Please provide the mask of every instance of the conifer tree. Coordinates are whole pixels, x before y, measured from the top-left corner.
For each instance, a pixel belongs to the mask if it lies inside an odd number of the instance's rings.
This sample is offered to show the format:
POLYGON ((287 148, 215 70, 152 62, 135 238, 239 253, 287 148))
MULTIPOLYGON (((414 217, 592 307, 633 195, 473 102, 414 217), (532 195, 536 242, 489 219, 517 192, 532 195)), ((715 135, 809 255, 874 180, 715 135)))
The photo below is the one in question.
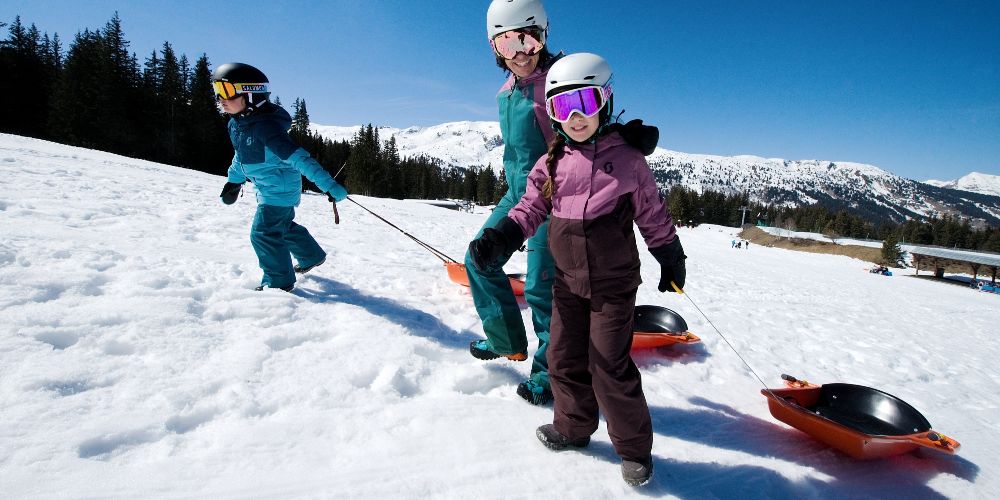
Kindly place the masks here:
POLYGON ((53 96, 52 112, 50 116, 50 129, 58 141, 84 147, 115 151, 108 147, 107 134, 115 117, 104 103, 111 90, 106 77, 110 72, 108 61, 106 47, 100 33, 85 30, 76 35, 69 49, 61 76, 53 96))
POLYGON ((4 111, 0 115, 0 131, 36 137, 48 137, 46 119, 51 93, 51 79, 47 77, 53 70, 45 65, 44 61, 51 48, 42 42, 41 34, 34 24, 25 30, 18 15, 9 29, 10 35, 0 48, 0 92, 7 98, 4 104, 4 111))
POLYGON ((895 235, 891 235, 883 241, 881 253, 882 260, 884 265, 896 265, 901 256, 901 250, 898 239, 895 235))
POLYGON ((296 98, 293 104, 292 130, 304 133, 308 132, 309 128, 309 117, 305 100, 296 98))
POLYGON ((189 93, 190 97, 190 161, 193 168, 206 172, 224 175, 233 155, 233 150, 227 134, 226 120, 217 107, 211 80, 212 73, 207 55, 203 53, 196 62, 190 81, 189 93))
POLYGON ((483 168, 479 171, 476 183, 476 188, 477 190, 475 200, 479 205, 487 205, 492 202, 493 196, 495 190, 496 178, 491 168, 483 168))

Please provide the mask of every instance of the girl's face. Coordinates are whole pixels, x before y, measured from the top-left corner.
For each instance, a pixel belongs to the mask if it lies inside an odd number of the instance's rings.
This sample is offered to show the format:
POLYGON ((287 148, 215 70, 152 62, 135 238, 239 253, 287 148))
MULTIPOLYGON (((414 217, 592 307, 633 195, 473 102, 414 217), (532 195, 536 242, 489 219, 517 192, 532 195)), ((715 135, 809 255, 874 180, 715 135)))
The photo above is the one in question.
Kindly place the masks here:
POLYGON ((599 112, 590 117, 584 117, 578 113, 573 113, 568 121, 562 125, 563 130, 569 138, 576 142, 584 142, 594 135, 597 131, 599 126, 599 112))
POLYGON ((231 99, 217 99, 224 113, 231 115, 236 115, 242 112, 246 109, 246 103, 243 95, 237 95, 231 99))
POLYGON ((520 79, 528 76, 536 69, 539 59, 541 53, 537 53, 531 56, 528 56, 522 52, 518 52, 513 59, 507 59, 504 61, 509 70, 520 79))

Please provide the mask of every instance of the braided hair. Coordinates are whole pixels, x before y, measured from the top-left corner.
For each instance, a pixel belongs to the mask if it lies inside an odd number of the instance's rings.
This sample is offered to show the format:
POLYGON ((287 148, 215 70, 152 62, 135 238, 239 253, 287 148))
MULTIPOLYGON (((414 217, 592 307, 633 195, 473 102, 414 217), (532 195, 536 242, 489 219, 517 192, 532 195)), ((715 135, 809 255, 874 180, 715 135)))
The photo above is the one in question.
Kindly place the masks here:
POLYGON ((542 188, 542 196, 550 202, 558 186, 555 185, 556 165, 558 160, 563 154, 566 140, 563 134, 557 133, 549 146, 546 161, 546 165, 548 173, 548 177, 542 188))

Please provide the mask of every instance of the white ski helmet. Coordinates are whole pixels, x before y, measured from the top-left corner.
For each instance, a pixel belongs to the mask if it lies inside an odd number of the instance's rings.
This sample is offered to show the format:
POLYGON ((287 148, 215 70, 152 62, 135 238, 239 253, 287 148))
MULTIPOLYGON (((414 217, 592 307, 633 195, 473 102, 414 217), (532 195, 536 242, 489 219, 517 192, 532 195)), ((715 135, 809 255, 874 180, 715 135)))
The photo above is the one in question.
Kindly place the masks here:
MULTIPOLYGON (((612 78, 611 68, 605 59, 595 54, 589 53, 576 53, 562 57, 553 64, 547 74, 545 85, 545 93, 546 99, 562 90, 568 90, 574 87, 591 86, 606 87, 612 78)), ((610 99, 610 86, 607 90, 610 99)))
POLYGON ((499 34, 504 32, 533 26, 539 28, 543 33, 547 33, 548 27, 548 21, 546 13, 540 0, 493 0, 487 11, 487 27, 488 37, 491 41, 499 34))

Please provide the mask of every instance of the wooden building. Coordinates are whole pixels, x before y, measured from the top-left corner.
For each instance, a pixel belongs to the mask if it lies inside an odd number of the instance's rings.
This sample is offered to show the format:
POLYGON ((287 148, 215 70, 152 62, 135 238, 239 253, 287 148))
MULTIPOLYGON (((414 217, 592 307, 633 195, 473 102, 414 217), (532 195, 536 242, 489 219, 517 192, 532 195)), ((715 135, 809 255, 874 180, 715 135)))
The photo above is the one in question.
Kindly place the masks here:
POLYGON ((911 254, 913 264, 918 275, 921 270, 933 270, 936 277, 943 278, 945 266, 967 267, 975 280, 981 272, 985 276, 991 276, 992 284, 996 287, 997 270, 1000 265, 1000 254, 926 246, 906 245, 905 251, 911 254))

